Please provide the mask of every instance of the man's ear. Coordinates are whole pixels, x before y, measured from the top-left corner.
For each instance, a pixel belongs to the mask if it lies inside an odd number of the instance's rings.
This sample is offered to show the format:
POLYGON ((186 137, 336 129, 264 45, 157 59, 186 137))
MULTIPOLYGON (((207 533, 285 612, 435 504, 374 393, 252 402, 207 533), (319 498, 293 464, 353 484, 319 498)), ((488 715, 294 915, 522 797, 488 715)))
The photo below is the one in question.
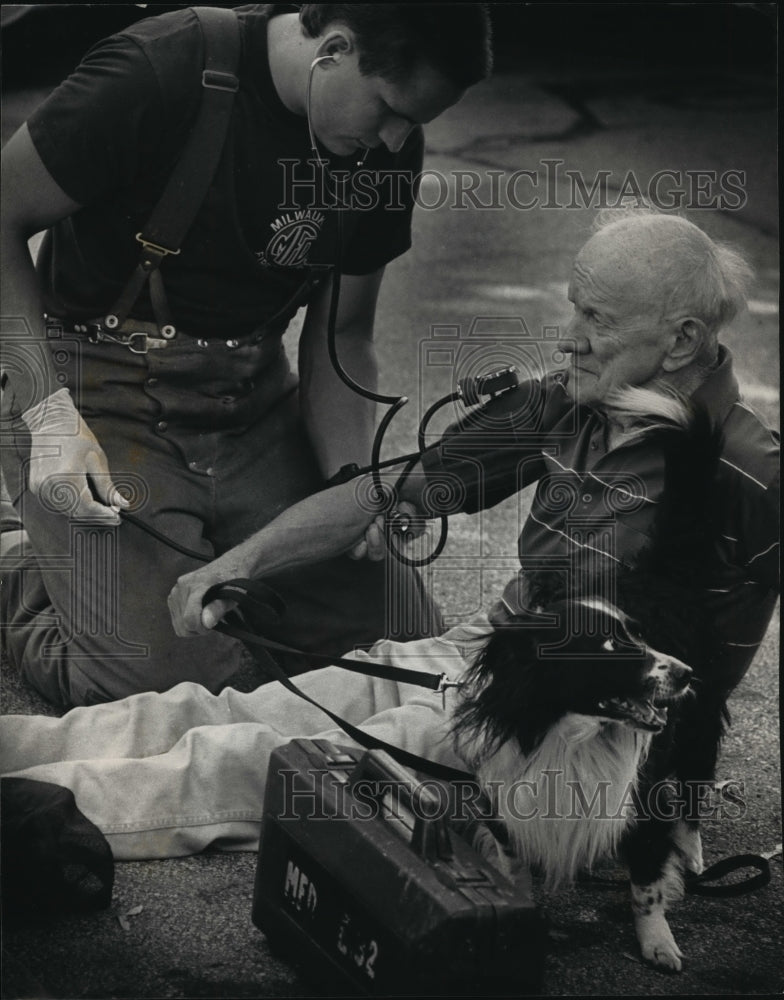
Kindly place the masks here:
POLYGON ((697 360, 704 348, 708 334, 707 327, 703 321, 694 317, 681 317, 673 321, 670 335, 671 345, 662 363, 662 367, 664 371, 672 372, 683 368, 697 360))
POLYGON ((321 65, 340 62, 343 58, 356 50, 356 44, 353 32, 347 27, 333 27, 329 28, 319 43, 316 53, 317 57, 322 59, 321 65))

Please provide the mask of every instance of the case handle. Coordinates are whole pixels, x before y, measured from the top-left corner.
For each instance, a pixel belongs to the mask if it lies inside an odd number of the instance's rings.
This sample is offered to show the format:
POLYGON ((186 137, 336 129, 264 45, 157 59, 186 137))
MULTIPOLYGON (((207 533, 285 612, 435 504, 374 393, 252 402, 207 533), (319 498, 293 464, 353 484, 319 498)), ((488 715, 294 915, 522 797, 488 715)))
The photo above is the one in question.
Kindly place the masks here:
POLYGON ((424 860, 451 860, 454 856, 447 814, 443 808, 443 803, 429 788, 415 780, 409 771, 399 764, 385 751, 375 750, 365 752, 354 770, 349 782, 349 790, 353 793, 363 786, 362 794, 373 798, 380 804, 391 786, 398 793, 394 803, 403 805, 414 818, 410 840, 410 847, 424 860))

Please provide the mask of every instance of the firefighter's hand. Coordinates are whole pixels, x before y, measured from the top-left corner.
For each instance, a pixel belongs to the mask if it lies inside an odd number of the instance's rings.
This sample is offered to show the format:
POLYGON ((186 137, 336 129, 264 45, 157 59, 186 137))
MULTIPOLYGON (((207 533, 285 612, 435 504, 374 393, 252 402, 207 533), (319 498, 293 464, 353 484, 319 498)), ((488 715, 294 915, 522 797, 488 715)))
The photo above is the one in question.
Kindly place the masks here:
POLYGON ((187 637, 206 633, 215 627, 227 613, 236 607, 236 602, 224 600, 216 600, 204 605, 204 596, 214 586, 246 575, 243 566, 230 562, 234 555, 230 552, 208 564, 180 577, 167 598, 174 630, 178 636, 187 637))
POLYGON ((22 418, 30 433, 30 456, 27 486, 46 508, 74 518, 97 520, 110 524, 119 524, 119 510, 128 506, 128 501, 120 494, 113 481, 104 451, 74 405, 68 389, 62 388, 24 412, 22 418))

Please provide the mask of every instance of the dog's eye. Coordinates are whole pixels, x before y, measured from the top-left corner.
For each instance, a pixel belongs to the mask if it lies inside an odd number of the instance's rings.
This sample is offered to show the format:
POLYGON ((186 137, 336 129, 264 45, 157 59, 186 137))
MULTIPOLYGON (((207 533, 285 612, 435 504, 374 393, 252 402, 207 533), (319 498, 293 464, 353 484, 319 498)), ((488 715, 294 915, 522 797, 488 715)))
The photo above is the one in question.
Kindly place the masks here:
POLYGON ((611 652, 615 651, 615 644, 612 639, 608 639, 602 644, 602 649, 608 652, 611 652))

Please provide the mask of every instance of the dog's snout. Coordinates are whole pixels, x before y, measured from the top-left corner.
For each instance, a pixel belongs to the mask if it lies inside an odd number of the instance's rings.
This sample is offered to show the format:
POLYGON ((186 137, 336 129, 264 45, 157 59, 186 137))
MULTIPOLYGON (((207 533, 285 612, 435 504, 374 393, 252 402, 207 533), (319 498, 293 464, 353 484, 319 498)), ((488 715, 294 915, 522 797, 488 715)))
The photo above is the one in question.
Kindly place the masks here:
POLYGON ((661 696, 674 695, 683 692, 689 685, 693 672, 689 666, 676 658, 658 653, 651 671, 652 677, 656 680, 657 693, 661 696))

